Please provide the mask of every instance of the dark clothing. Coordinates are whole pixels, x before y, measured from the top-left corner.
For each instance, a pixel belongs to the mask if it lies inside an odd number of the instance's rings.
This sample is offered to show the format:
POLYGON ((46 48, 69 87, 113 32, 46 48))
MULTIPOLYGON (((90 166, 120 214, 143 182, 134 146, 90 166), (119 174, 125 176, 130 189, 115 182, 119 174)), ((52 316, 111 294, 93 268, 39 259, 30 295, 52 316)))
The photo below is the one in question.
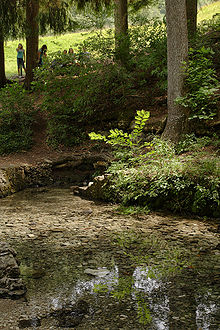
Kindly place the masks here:
POLYGON ((17 62, 18 70, 20 68, 24 68, 25 69, 24 61, 23 58, 17 58, 17 62))
POLYGON ((43 57, 46 56, 46 51, 48 50, 44 49, 43 51, 41 47, 38 51, 40 54, 39 59, 38 66, 42 66, 43 64, 43 57))
POLYGON ((25 71, 25 67, 23 58, 17 58, 17 62, 18 70, 20 69, 20 76, 22 76, 22 67, 25 71))

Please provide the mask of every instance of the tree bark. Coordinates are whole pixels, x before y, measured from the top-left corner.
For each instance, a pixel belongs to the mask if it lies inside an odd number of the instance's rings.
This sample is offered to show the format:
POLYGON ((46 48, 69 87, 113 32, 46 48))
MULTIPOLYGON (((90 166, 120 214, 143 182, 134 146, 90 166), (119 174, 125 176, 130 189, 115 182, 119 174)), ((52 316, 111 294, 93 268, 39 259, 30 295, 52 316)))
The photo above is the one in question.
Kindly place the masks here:
POLYGON ((195 35, 197 28, 197 12, 198 0, 186 0, 187 19, 188 33, 188 37, 191 38, 195 35))
POLYGON ((126 64, 129 56, 129 46, 128 25, 128 7, 127 0, 115 0, 115 10, 114 14, 115 30, 115 54, 116 60, 122 63, 122 64, 126 64))
POLYGON ((26 69, 25 88, 27 89, 31 89, 31 83, 33 80, 33 71, 37 64, 38 43, 39 41, 39 26, 38 22, 39 6, 39 0, 27 0, 26 3, 26 22, 27 26, 26 31, 26 60, 27 64, 26 69))
POLYGON ((5 67, 5 63, 4 48, 4 37, 2 32, 0 28, 0 88, 4 86, 6 83, 5 67))
POLYGON ((168 70, 168 116, 166 126, 161 138, 172 140, 176 144, 187 131, 188 125, 188 110, 175 102, 176 98, 179 97, 184 96, 184 81, 183 62, 187 61, 188 51, 188 36, 187 27, 186 4, 184 0, 166 0, 167 37, 167 48, 168 70))

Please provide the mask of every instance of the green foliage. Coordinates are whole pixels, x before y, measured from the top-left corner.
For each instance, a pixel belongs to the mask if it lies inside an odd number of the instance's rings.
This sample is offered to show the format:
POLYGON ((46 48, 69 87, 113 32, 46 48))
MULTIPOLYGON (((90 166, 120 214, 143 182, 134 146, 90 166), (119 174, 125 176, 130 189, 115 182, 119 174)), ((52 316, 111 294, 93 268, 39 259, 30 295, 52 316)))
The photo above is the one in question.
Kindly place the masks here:
POLYGON ((137 313, 139 321, 139 323, 144 325, 149 324, 151 323, 152 319, 149 308, 148 304, 142 299, 139 299, 137 303, 137 313))
POLYGON ((188 91, 184 97, 180 97, 175 101, 191 110, 191 114, 190 119, 196 119, 196 118, 205 120, 208 119, 212 119, 216 115, 218 98, 217 94, 215 95, 220 85, 217 79, 215 70, 213 67, 212 57, 214 53, 210 48, 201 47, 203 48, 195 50, 191 48, 189 51, 189 60, 188 65, 186 71, 186 78, 185 80, 188 91))
POLYGON ((127 151, 116 154, 119 158, 113 161, 107 172, 112 173, 110 190, 112 194, 106 194, 107 199, 113 201, 121 202, 123 206, 129 207, 134 205, 141 208, 142 207, 154 209, 168 209, 175 212, 188 212, 203 215, 219 216, 220 212, 220 168, 218 158, 205 155, 198 152, 197 148, 210 143, 210 138, 205 138, 195 139, 193 143, 192 138, 188 140, 190 141, 178 146, 179 153, 190 149, 191 154, 182 158, 175 154, 175 148, 168 143, 157 138, 152 141, 152 152, 148 153, 139 157, 132 153, 127 156, 127 151))
POLYGON ((206 136, 200 137, 196 137, 194 133, 192 134, 188 134, 183 137, 185 138, 181 140, 175 148, 177 153, 179 154, 190 151, 195 151, 200 150, 209 145, 212 143, 212 139, 210 137, 206 136))
POLYGON ((44 86, 44 97, 42 105, 42 109, 47 113, 47 123, 48 139, 48 143, 54 147, 58 147, 60 145, 71 146, 77 144, 81 141, 82 137, 82 130, 79 124, 82 120, 81 111, 79 112, 77 107, 73 105, 77 100, 77 93, 80 93, 81 88, 79 80, 75 81, 68 76, 61 78, 57 77, 52 77, 48 79, 44 86), (63 91, 60 93, 61 89, 63 91))
POLYGON ((82 42, 82 46, 90 52, 91 52, 94 58, 98 60, 104 61, 107 59, 112 59, 114 55, 114 32, 112 29, 108 29, 104 31, 96 31, 95 34, 89 37, 85 40, 82 42))
MULTIPOLYGON (((146 71, 151 76, 156 77, 162 90, 165 90, 167 86, 166 82, 167 74, 167 57, 166 52, 167 48, 166 43, 166 31, 165 26, 160 20, 155 19, 147 22, 146 21, 144 26, 131 27, 128 32, 129 36, 129 41, 130 53, 128 57, 128 66, 135 68, 139 74, 140 84, 146 84, 146 71)), ((93 57, 100 61, 106 62, 113 61, 115 56, 114 47, 114 34, 112 29, 101 32, 97 32, 96 35, 89 38, 83 42, 83 46, 90 52, 92 53, 93 57)))
MULTIPOLYGON (((102 140, 105 142, 114 146, 126 147, 131 148, 139 147, 142 140, 141 135, 144 127, 148 119, 149 119, 150 113, 143 110, 139 111, 137 111, 137 114, 135 118, 135 124, 134 128, 130 134, 118 129, 114 129, 110 130, 110 134, 107 137, 100 134, 95 134, 97 133, 91 132, 89 135, 92 140, 102 140)), ((144 143, 141 147, 146 147, 151 145, 148 143, 144 143)))
POLYGON ((94 10, 94 4, 90 2, 91 3, 87 3, 83 4, 85 5, 83 9, 79 10, 76 6, 72 5, 70 11, 70 15, 71 19, 75 22, 80 30, 90 30, 92 29, 97 30, 101 30, 105 27, 113 26, 114 24, 113 11, 113 6, 109 4, 107 5, 109 6, 103 6, 99 7, 99 10, 94 10))
POLYGON ((43 99, 42 108, 46 111, 48 120, 48 138, 50 143, 55 146, 62 144, 68 146, 74 145, 82 139, 86 126, 107 121, 113 118, 117 119, 119 116, 123 116, 123 111, 126 111, 125 105, 127 101, 126 95, 130 93, 132 81, 130 73, 124 68, 113 64, 105 65, 96 62, 92 59, 87 61, 81 59, 81 54, 76 54, 77 63, 74 62, 70 55, 66 55, 58 53, 49 56, 43 67, 37 70, 35 74, 36 78, 35 89, 40 91, 43 95, 43 99), (121 112, 116 111, 120 106, 121 112))
POLYGON ((152 77, 156 77, 158 79, 158 83, 160 87, 163 91, 167 89, 167 52, 166 29, 164 23, 156 19, 150 21, 142 27, 134 27, 130 29, 130 41, 131 57, 130 61, 135 65, 138 70, 148 71, 152 77))
POLYGON ((19 151, 26 150, 30 148, 32 144, 32 130, 31 125, 33 121, 33 113, 32 103, 30 97, 25 90, 19 84, 14 84, 10 86, 9 85, 0 91, 0 102, 2 106, 0 110, 0 154, 6 154, 19 151))

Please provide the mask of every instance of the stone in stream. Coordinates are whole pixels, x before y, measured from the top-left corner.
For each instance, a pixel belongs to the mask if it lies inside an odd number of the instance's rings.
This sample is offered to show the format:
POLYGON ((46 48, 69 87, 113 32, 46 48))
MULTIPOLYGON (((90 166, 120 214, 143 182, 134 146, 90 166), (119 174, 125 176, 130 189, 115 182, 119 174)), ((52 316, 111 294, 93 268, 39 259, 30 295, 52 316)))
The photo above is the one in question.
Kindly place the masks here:
POLYGON ((79 300, 76 304, 63 306, 61 309, 51 313, 51 316, 55 317, 57 320, 60 327, 75 327, 79 325, 82 321, 85 315, 89 313, 89 305, 86 301, 82 300, 79 300))
POLYGON ((94 181, 89 183, 87 186, 83 187, 78 187, 77 194, 78 194, 83 197, 88 198, 100 200, 105 200, 105 191, 107 191, 109 187, 110 182, 111 174, 106 174, 104 175, 98 176, 94 178, 94 181))
POLYGON ((18 323, 19 328, 31 328, 29 327, 34 328, 40 326, 41 326, 41 320, 38 318, 34 318, 36 317, 29 319, 20 319, 18 323))
POLYGON ((110 271, 108 269, 104 268, 92 269, 89 268, 85 269, 84 273, 86 274, 95 276, 100 277, 104 277, 110 273, 110 271))
POLYGON ((22 281, 23 280, 18 277, 20 276, 20 272, 18 264, 16 258, 15 259, 16 254, 15 250, 10 247, 5 243, 1 241, 0 246, 0 298, 8 298, 17 299, 25 295, 26 289, 22 281))

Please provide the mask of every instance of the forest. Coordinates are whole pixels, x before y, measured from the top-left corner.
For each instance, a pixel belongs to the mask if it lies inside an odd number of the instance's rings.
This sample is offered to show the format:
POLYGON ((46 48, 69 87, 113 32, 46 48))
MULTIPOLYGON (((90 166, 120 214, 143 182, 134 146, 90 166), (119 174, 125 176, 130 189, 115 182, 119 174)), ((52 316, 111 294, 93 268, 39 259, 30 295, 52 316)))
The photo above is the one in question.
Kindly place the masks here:
POLYGON ((220 321, 219 287, 220 175, 220 0, 17 0, 1 0, 0 5, 0 316, 0 329, 26 328, 55 329, 69 328, 74 329, 217 329, 220 321))

